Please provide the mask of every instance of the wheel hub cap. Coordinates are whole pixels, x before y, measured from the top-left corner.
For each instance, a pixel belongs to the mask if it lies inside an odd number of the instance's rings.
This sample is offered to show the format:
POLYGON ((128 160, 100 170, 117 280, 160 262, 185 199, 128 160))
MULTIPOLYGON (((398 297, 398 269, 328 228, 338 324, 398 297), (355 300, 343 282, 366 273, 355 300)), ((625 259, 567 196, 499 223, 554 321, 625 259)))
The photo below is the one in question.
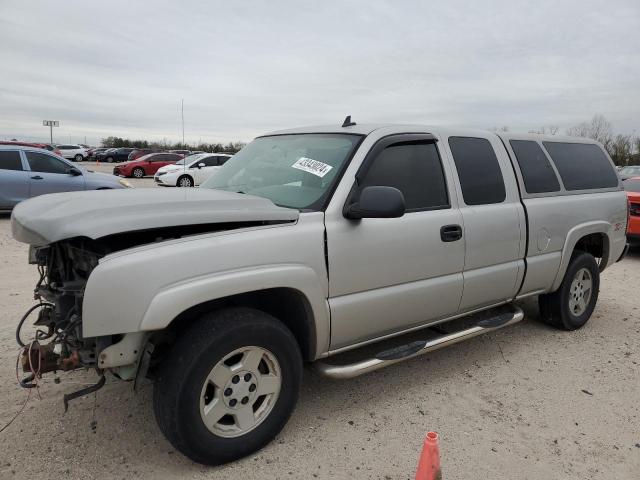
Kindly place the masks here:
POLYGON ((576 316, 582 315, 586 310, 590 300, 592 292, 592 280, 590 272, 586 268, 582 268, 575 275, 570 288, 569 308, 572 314, 576 316))
POLYGON ((270 413, 278 398, 281 386, 281 373, 279 364, 275 356, 269 351, 260 347, 250 346, 237 349, 227 355, 214 366, 205 379, 200 398, 200 413, 205 426, 215 435, 228 438, 241 436, 256 428, 270 413))

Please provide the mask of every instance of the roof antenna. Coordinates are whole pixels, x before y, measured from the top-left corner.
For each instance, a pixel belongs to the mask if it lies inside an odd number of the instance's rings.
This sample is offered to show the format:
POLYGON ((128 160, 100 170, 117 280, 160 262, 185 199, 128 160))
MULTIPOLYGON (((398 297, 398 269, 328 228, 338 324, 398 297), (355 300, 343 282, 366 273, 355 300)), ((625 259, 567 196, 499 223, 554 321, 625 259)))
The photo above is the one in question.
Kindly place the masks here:
POLYGON ((351 115, 347 115, 342 125, 342 127, 347 127, 356 125, 356 123, 351 121, 351 115))

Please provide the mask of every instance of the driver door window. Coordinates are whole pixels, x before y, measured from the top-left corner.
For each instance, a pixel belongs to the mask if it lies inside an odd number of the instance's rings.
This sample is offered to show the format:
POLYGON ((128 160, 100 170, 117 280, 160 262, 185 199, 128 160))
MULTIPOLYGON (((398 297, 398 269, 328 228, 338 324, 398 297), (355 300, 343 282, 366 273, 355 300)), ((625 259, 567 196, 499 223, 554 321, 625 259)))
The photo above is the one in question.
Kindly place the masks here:
POLYGON ((407 212, 436 209, 449 208, 449 202, 445 179, 437 149, 434 143, 398 143, 385 148, 374 161, 366 173, 360 188, 371 186, 386 186, 395 187, 403 193, 407 212))

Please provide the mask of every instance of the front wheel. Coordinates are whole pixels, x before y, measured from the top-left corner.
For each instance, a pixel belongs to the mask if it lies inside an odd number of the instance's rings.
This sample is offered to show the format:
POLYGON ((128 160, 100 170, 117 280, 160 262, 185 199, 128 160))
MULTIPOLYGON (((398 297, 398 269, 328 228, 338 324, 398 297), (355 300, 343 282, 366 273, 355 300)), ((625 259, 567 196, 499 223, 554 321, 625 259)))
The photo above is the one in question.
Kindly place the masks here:
POLYGON ((133 169, 132 173, 133 177, 138 178, 143 178, 145 174, 144 170, 142 168, 138 167, 137 167, 133 169))
POLYGON ((541 318, 544 322, 561 329, 568 330, 575 330, 585 325, 590 318, 596 306, 599 290, 599 270, 598 265, 594 257, 588 253, 576 251, 573 255, 559 289, 555 292, 539 296, 539 305, 541 318))
POLYGON ((278 320, 263 312, 246 308, 233 308, 207 314, 183 331, 158 370, 154 388, 154 404, 155 416, 162 431, 175 448, 194 461, 205 464, 216 465, 235 460, 254 452, 269 443, 285 425, 297 401, 302 372, 302 360, 298 344, 290 331, 278 320))
POLYGON ((112 163, 114 162, 114 158, 110 156, 106 158, 106 162, 108 163, 112 163))
POLYGON ((179 187, 192 187, 193 185, 193 180, 190 176, 186 175, 182 175, 178 180, 176 185, 179 187))
POLYGON ((84 158, 81 154, 77 154, 74 159, 76 162, 80 162, 84 160, 84 158))

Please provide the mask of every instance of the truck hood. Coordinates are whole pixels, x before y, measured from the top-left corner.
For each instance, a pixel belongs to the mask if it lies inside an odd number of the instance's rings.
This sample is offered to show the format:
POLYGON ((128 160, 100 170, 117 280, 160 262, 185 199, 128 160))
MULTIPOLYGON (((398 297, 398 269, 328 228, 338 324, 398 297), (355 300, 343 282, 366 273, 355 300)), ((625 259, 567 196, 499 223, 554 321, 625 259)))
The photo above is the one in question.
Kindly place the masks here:
POLYGON ((37 246, 45 245, 61 240, 76 237, 85 237, 96 239, 117 233, 137 231, 174 226, 236 222, 265 221, 296 221, 299 215, 297 210, 277 206, 265 198, 219 190, 195 188, 189 189, 153 189, 149 188, 59 193, 39 196, 20 203, 14 208, 11 220, 13 237, 18 241, 37 246))

